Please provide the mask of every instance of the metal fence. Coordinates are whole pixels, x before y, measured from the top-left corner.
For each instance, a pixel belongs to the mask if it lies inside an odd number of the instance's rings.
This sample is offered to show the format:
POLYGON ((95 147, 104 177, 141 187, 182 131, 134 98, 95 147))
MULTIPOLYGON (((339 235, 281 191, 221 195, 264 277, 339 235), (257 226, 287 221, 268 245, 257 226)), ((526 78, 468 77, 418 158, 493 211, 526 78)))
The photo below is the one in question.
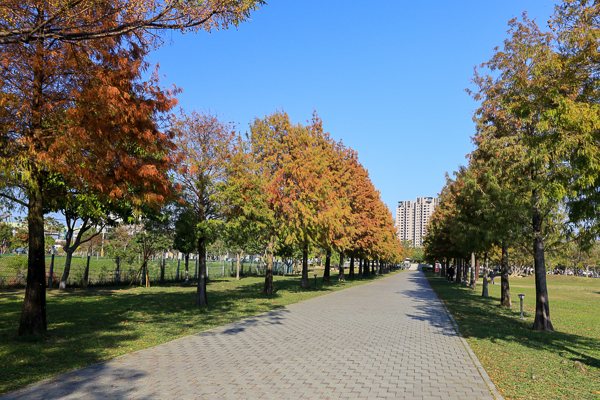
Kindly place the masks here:
MULTIPOLYGON (((79 287, 86 286, 118 285, 140 284, 144 277, 140 272, 141 263, 126 264, 115 258, 110 258, 73 256, 67 285, 79 287), (88 274, 86 280, 85 271, 89 262, 88 274)), ((0 288, 15 287, 22 287, 26 286, 27 262, 27 255, 2 255, 0 259, 0 288)), ((185 261, 177 259, 165 259, 155 258, 148 263, 148 278, 151 283, 172 282, 181 282, 185 280, 185 261), (164 281, 162 278, 161 267, 164 261, 164 281)), ((66 256, 46 256, 46 281, 48 286, 57 287, 63 273, 66 256)), ((223 277, 235 276, 237 267, 236 260, 224 260, 207 260, 208 277, 213 279, 223 277)), ((241 275, 264 275, 266 266, 262 262, 242 260, 241 265, 241 275)), ((276 260, 274 264, 274 273, 280 275, 298 273, 297 269, 276 260)), ((190 259, 188 265, 189 280, 195 280, 198 276, 198 259, 190 259)))

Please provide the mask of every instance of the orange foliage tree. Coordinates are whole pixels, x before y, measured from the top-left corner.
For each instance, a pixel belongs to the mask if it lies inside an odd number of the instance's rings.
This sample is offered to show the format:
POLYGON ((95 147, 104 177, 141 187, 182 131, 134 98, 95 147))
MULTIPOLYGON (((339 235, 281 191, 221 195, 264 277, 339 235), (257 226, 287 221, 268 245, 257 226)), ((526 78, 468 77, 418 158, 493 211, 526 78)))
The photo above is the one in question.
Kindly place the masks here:
POLYGON ((243 192, 254 199, 246 202, 246 206, 254 209, 250 212, 246 211, 263 224, 268 242, 267 249, 267 274, 265 284, 265 293, 272 293, 272 260, 276 246, 280 244, 299 246, 303 254, 302 287, 308 287, 308 248, 316 239, 318 225, 317 214, 323 203, 322 198, 327 191, 322 176, 327 169, 326 161, 319 152, 319 143, 324 144, 326 139, 315 137, 314 133, 321 131, 320 120, 314 119, 312 130, 298 124, 292 124, 285 112, 276 112, 262 119, 256 119, 251 128, 250 143, 251 147, 250 154, 254 159, 253 170, 249 171, 253 177, 246 180, 253 185, 245 187, 243 192))
POLYGON ((308 273, 308 259, 309 247, 318 244, 327 226, 335 223, 335 213, 338 197, 336 193, 335 175, 331 168, 332 152, 331 140, 328 133, 323 132, 321 119, 314 113, 311 123, 305 126, 298 124, 292 127, 284 138, 284 146, 279 150, 283 160, 280 177, 281 187, 278 201, 283 211, 283 240, 285 244, 298 246, 302 252, 302 288, 309 288, 308 273))
POLYGON ((40 39, 26 43, 7 44, 0 47, 0 118, 2 122, 0 133, 0 196, 28 209, 29 251, 27 286, 19 330, 19 335, 32 334, 37 335, 46 333, 44 236, 43 217, 49 200, 63 193, 63 187, 84 191, 91 191, 113 199, 127 199, 135 201, 160 202, 172 191, 165 172, 173 165, 170 154, 174 147, 171 135, 160 130, 161 125, 176 102, 174 91, 161 90, 155 75, 148 81, 141 81, 141 73, 148 66, 143 60, 147 49, 133 41, 131 36, 69 43, 48 39, 40 39))
POLYGON ((343 278, 343 253, 348 251, 351 256, 358 255, 388 263, 398 263, 402 256, 402 249, 396 237, 391 216, 369 179, 368 174, 358 162, 356 153, 331 140, 328 134, 323 132, 321 120, 315 114, 311 122, 305 126, 291 123, 287 114, 283 112, 277 112, 262 119, 256 119, 252 125, 247 145, 241 146, 229 166, 225 201, 232 217, 247 224, 252 223, 257 228, 253 231, 266 245, 266 273, 264 293, 273 293, 273 255, 278 246, 296 248, 302 252, 302 288, 308 288, 308 246, 322 246, 329 254, 333 248, 341 253, 340 271, 343 278))
POLYGON ((235 138, 235 134, 231 125, 220 121, 216 115, 194 111, 188 114, 183 112, 173 126, 177 137, 178 150, 181 156, 181 165, 178 171, 176 179, 182 189, 181 196, 186 206, 191 212, 195 229, 196 246, 199 259, 199 274, 198 285, 195 303, 196 307, 208 305, 206 287, 206 248, 209 243, 216 238, 218 226, 223 221, 223 212, 219 195, 219 184, 226 179, 226 167, 232 152, 235 138))
POLYGON ((355 230, 354 219, 350 202, 353 188, 352 181, 352 170, 350 161, 357 156, 353 150, 347 148, 340 142, 330 141, 328 147, 324 149, 328 160, 328 170, 329 176, 328 183, 331 187, 332 196, 327 200, 327 205, 319 217, 321 227, 319 241, 320 245, 326 249, 326 259, 323 279, 324 283, 330 283, 330 261, 332 249, 339 252, 340 257, 338 270, 340 282, 345 280, 344 267, 345 252, 351 249, 355 230))
POLYGON ((45 291, 43 268, 43 227, 44 197, 52 196, 57 186, 88 188, 115 198, 134 192, 136 198, 152 201, 162 199, 170 189, 163 172, 169 168, 170 138, 159 132, 160 116, 174 105, 173 93, 164 92, 157 86, 156 77, 145 83, 139 81, 146 45, 161 44, 160 30, 177 29, 182 32, 203 30, 208 32, 244 22, 265 1, 259 0, 208 0, 196 2, 142 0, 138 1, 112 0, 57 0, 24 2, 9 0, 0 3, 0 90, 0 143, 0 167, 2 196, 29 209, 30 263, 26 296, 19 330, 20 334, 43 334, 46 330, 45 291))
POLYGON ((354 276, 354 258, 359 258, 363 266, 362 275, 370 274, 369 262, 379 261, 383 263, 396 264, 400 262, 404 256, 404 251, 396 235, 392 217, 387 207, 382 201, 379 193, 375 188, 369 177, 368 171, 360 163, 357 157, 351 157, 348 161, 351 168, 352 185, 350 202, 353 215, 354 232, 351 246, 349 252, 351 259, 350 277, 354 276))

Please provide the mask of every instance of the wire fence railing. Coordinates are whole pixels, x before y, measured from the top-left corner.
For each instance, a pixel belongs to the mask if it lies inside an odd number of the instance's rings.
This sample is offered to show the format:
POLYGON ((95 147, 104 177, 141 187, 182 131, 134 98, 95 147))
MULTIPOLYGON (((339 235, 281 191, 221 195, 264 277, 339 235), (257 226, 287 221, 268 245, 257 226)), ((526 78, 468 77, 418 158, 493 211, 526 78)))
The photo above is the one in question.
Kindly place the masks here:
MULTIPOLYGON (((140 271, 142 262, 127 264, 116 258, 108 258, 81 256, 73 256, 66 286, 73 287, 140 284, 145 278, 146 271, 140 271)), ((156 258, 149 261, 147 268, 148 279, 151 284, 171 282, 183 282, 185 278, 185 259, 168 259, 156 258)), ((0 259, 0 288, 21 287, 26 286, 27 270, 27 255, 2 255, 0 259)), ((220 260, 207 260, 207 274, 209 279, 236 276, 237 266, 237 260, 224 258, 220 260)), ((66 256, 48 256, 46 258, 46 281, 48 287, 57 287, 64 272, 66 256)), ((240 260, 240 272, 241 276, 258 275, 264 275, 266 266, 261 260, 240 260)), ((294 266, 286 264, 277 260, 274 264, 274 273, 280 275, 298 273, 298 269, 294 266)), ((193 257, 188 261, 188 272, 189 280, 196 280, 198 276, 198 259, 193 257)))

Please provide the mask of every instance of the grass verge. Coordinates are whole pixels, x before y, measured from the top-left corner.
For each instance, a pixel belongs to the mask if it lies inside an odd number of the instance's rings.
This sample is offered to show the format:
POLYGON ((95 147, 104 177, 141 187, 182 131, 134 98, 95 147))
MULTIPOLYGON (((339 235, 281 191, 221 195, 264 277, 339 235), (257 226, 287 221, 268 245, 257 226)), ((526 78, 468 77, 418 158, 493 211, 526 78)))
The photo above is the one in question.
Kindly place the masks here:
POLYGON ((323 269, 309 273, 311 289, 300 289, 300 276, 274 276, 275 293, 269 296, 261 294, 265 277, 249 277, 237 281, 233 278, 211 279, 207 286, 209 307, 197 310, 194 306, 196 287, 173 284, 148 288, 134 287, 108 287, 59 291, 55 289, 47 291, 48 334, 41 338, 19 338, 16 334, 23 302, 24 290, 0 290, 0 394, 55 375, 201 331, 220 326, 267 311, 314 297, 372 281, 375 277, 343 282, 337 282, 338 274, 331 274, 331 285, 324 287, 320 278, 316 289, 314 274, 323 275, 323 269))
MULTIPOLYGON (((495 285, 489 285, 489 298, 481 297, 481 280, 475 291, 447 282, 428 273, 429 282, 455 318, 461 332, 477 356, 502 395, 508 400, 517 399, 600 399, 600 279, 547 275, 551 318, 556 331, 552 333, 537 332, 532 330, 535 313, 535 284, 533 276, 525 278, 512 278, 510 282, 512 309, 500 308, 500 284, 498 277, 495 285), (520 320, 520 301, 516 294, 525 294, 524 305, 524 319, 520 320)), ((453 371, 459 376, 461 371, 453 371)))

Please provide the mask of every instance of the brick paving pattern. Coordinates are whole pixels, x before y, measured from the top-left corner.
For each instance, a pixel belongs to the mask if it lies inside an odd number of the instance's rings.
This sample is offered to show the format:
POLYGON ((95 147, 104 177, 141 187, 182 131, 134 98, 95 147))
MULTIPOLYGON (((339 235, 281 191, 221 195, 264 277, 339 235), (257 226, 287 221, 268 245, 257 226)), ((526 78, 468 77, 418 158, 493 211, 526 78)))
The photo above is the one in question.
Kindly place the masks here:
POLYGON ((65 374, 6 395, 2 399, 306 399, 453 399, 469 400, 502 399, 466 343, 456 332, 446 312, 420 271, 406 271, 383 279, 295 304, 219 328, 193 335, 65 374))

